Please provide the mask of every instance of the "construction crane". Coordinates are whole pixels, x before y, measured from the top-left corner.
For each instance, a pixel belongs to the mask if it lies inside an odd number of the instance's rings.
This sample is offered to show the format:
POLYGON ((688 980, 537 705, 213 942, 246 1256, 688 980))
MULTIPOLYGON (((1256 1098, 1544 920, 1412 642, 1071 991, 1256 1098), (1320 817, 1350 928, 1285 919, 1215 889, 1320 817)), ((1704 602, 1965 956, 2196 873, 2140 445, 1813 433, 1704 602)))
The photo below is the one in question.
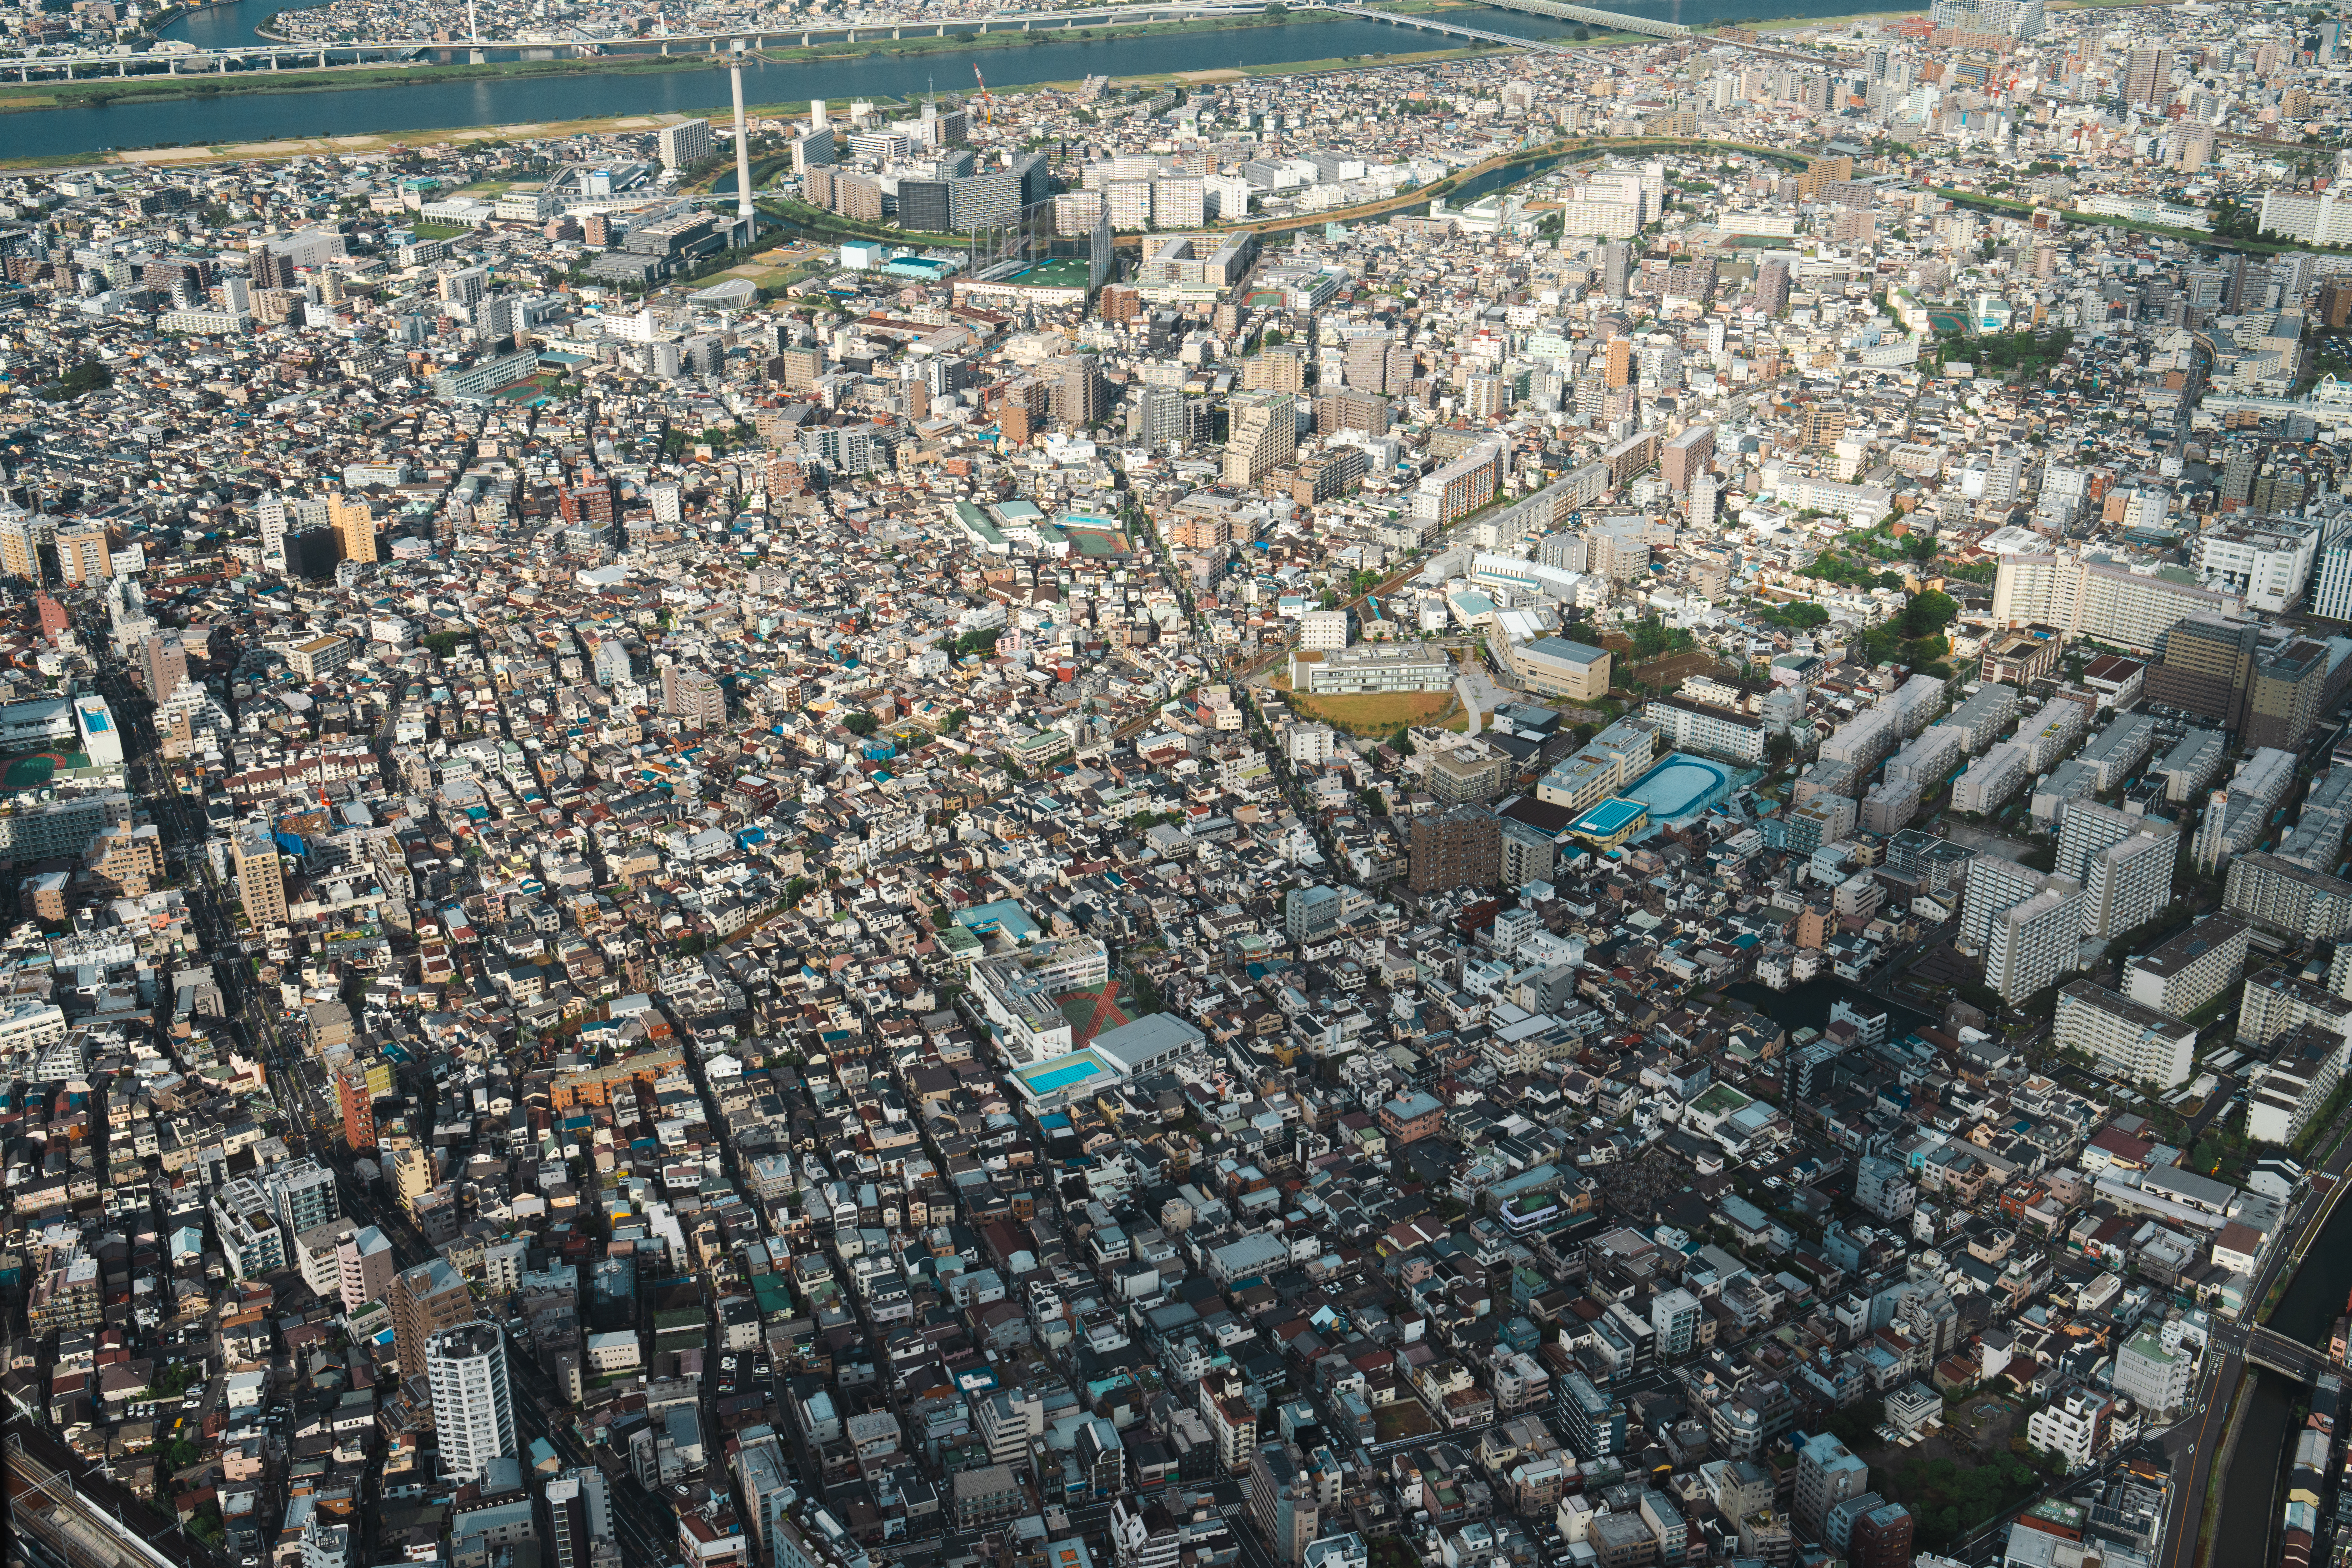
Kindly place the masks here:
POLYGON ((972 68, 985 105, 984 122, 992 128, 993 99, 987 87, 980 68, 975 61, 972 68))

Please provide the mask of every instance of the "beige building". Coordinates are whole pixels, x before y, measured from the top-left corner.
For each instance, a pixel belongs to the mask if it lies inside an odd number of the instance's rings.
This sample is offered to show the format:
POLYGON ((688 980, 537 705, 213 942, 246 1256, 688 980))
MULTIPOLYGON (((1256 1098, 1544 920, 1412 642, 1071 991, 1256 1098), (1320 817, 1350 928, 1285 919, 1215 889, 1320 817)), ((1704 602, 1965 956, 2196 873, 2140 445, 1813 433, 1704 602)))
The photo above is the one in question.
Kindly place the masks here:
POLYGON ((77 585, 106 581, 110 575, 110 557, 107 534, 102 528, 90 527, 59 531, 55 538, 61 581, 77 585))
POLYGON ((329 524, 338 537, 341 559, 371 564, 379 561, 374 514, 364 499, 337 495, 328 500, 329 524))
POLYGON ((257 930, 288 924, 287 902, 278 847, 266 825, 251 822, 242 824, 231 843, 240 897, 250 922, 257 930))

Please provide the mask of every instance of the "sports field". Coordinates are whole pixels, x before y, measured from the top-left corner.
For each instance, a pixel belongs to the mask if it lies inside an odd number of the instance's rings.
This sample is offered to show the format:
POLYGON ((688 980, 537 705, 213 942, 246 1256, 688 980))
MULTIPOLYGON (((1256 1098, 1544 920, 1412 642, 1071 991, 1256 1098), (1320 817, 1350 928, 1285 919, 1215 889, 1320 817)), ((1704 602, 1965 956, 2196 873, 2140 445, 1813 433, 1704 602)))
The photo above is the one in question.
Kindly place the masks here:
POLYGON ((1098 986, 1067 994, 1058 999, 1058 1007, 1073 1029, 1073 1047, 1084 1046, 1098 1035, 1132 1021, 1124 1005, 1116 975, 1098 986))
POLYGON ((1023 285, 1059 288, 1086 288, 1090 280, 1090 270, 1087 262, 1072 258, 1054 258, 1036 263, 1014 275, 1009 281, 1023 285))
POLYGON ((38 789, 47 784, 58 771, 85 768, 90 765, 89 757, 82 753, 43 751, 16 756, 0 765, 0 788, 12 791, 38 789))
POLYGON ((1460 709, 1454 692, 1404 692, 1315 697, 1301 695, 1296 699, 1299 712, 1351 732, 1365 733, 1391 730, 1400 724, 1428 725, 1459 716, 1460 709))

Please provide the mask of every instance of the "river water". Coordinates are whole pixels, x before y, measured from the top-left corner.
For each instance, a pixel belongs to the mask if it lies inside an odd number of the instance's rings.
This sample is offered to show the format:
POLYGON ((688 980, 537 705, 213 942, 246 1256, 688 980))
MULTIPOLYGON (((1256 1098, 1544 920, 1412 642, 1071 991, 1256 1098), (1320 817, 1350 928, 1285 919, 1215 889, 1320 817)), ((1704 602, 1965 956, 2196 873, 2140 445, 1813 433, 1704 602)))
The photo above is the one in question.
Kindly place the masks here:
MULTIPOLYGON (((2220 1525, 2231 1541, 2264 1542, 2263 1552, 2244 1557, 2247 1563, 2271 1563, 2283 1505, 2281 1488, 2296 1432, 2293 1409, 2306 1399, 2303 1384, 2275 1373, 2262 1370, 2247 1393, 2247 1413, 2223 1492, 2220 1525)), ((2309 1249, 2267 1325, 2290 1338, 2325 1349, 2336 1319, 2346 1311, 2347 1291, 2352 1291, 2352 1198, 2337 1205, 2317 1240, 2309 1249)))
MULTIPOLYGON (((5 142, 13 157, 61 157, 121 148, 262 141, 332 134, 382 133, 573 119, 585 108, 605 114, 710 111, 730 100, 726 70, 708 69, 484 80, 440 80, 421 68, 415 83, 178 100, 23 112, 5 116, 5 142)), ((1077 39, 1059 37, 1024 46, 777 64, 749 73, 746 94, 755 103, 798 103, 813 98, 901 100, 944 82, 961 91, 975 64, 996 83, 1017 83, 1276 65, 1355 55, 1416 52, 1448 46, 1444 35, 1312 13, 1282 26, 1077 39)), ((1854 0, 1626 0, 1615 9, 1696 26, 1775 15, 1847 15, 1854 0)), ((165 34, 205 47, 252 43, 254 26, 276 10, 297 8, 302 0, 238 0, 194 11, 170 25, 165 34)), ((1446 11, 1444 18, 1513 36, 1550 39, 1570 33, 1573 24, 1484 6, 1446 11)))

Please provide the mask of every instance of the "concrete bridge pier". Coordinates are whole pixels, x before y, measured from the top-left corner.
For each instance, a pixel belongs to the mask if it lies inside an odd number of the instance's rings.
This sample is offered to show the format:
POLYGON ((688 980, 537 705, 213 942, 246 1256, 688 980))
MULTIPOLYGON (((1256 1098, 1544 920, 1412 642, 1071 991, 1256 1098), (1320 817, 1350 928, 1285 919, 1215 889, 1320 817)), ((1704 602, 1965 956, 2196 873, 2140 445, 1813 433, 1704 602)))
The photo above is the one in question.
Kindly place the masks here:
POLYGON ((944 37, 946 29, 944 24, 940 24, 936 30, 935 36, 944 37))
MULTIPOLYGON (((469 50, 467 63, 477 65, 487 63, 487 51, 478 48, 469 50)), ((588 58, 584 56, 580 58, 588 58)))

